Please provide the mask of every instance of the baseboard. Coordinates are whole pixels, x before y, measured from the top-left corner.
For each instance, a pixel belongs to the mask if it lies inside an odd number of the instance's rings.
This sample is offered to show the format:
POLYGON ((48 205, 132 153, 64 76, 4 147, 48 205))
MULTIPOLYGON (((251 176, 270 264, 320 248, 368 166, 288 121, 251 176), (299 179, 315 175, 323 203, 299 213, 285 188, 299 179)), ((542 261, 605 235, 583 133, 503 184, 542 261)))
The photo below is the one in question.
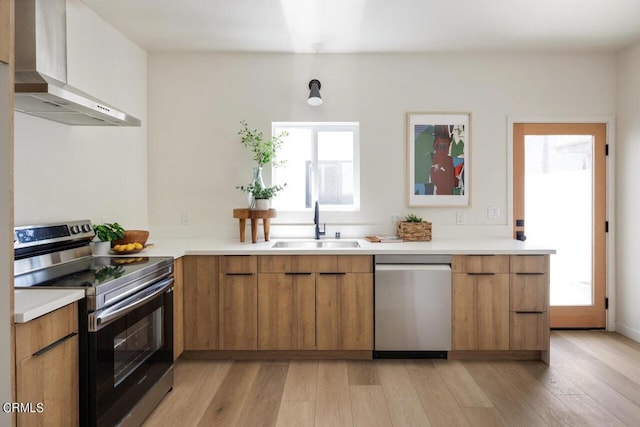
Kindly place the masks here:
POLYGON ((637 342, 640 342, 640 330, 635 329, 631 328, 619 323, 615 323, 615 331, 620 334, 632 339, 637 342))
POLYGON ((333 351, 299 350, 301 351, 289 350, 276 351, 236 350, 219 350, 215 351, 209 350, 199 351, 190 350, 192 351, 184 351, 181 356, 182 359, 207 360, 372 360, 372 350, 355 350, 333 351))

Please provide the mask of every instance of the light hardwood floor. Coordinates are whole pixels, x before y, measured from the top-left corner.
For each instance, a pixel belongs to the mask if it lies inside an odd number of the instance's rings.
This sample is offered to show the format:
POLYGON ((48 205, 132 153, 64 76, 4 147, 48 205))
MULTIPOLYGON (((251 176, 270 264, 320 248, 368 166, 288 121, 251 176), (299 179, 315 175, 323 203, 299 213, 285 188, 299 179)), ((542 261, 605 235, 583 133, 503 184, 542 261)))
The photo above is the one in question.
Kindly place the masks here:
POLYGON ((351 426, 533 426, 558 425, 581 426, 640 426, 640 344, 615 333, 584 331, 558 331, 551 334, 551 362, 549 366, 538 362, 425 360, 324 361, 218 361, 180 360, 176 363, 176 381, 173 388, 143 426, 326 426, 330 427, 351 426))

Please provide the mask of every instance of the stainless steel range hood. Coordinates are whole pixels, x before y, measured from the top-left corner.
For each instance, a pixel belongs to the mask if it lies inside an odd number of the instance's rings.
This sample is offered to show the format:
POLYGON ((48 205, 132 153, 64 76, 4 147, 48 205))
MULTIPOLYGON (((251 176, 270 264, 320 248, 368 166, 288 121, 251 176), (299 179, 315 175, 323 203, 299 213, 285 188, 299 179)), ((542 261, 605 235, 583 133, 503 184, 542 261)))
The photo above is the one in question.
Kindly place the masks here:
POLYGON ((15 110, 35 116, 70 125, 99 126, 140 126, 140 120, 125 113, 72 87, 67 84, 67 51, 66 0, 15 0, 15 110))

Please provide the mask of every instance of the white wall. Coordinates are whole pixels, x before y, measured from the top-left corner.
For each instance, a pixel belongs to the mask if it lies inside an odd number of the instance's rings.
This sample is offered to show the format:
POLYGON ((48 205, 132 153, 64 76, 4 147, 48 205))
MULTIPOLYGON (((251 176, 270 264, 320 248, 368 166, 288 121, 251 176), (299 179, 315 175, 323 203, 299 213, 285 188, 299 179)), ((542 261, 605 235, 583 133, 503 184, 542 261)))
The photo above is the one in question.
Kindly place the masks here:
POLYGON ((640 312, 637 305, 640 300, 640 271, 638 267, 638 242, 640 238, 640 225, 637 220, 640 209, 640 198, 638 198, 638 184, 640 180, 640 169, 637 165, 640 161, 640 42, 620 53, 617 58, 617 86, 616 97, 617 133, 616 172, 616 229, 620 231, 616 235, 616 301, 616 330, 640 342, 640 312))
MULTIPOLYGON (((248 151, 241 146, 237 133, 241 119, 269 134, 271 121, 360 121, 361 151, 361 213, 322 213, 329 236, 338 229, 361 235, 365 232, 392 232, 389 215, 414 212, 434 223, 434 236, 509 236, 507 184, 507 116, 584 117, 613 116, 615 111, 615 56, 607 54, 557 54, 551 55, 477 54, 327 55, 157 53, 151 53, 148 65, 149 108, 149 223, 155 233, 236 237, 237 225, 231 214, 232 208, 244 205, 244 196, 234 186, 250 181, 252 163, 248 151), (406 208, 405 203, 405 176, 406 112, 472 112, 472 148, 471 205, 467 208, 406 208), (306 104, 308 81, 317 77, 322 83, 323 106, 313 108, 306 104), (503 216, 497 220, 487 220, 487 206, 499 206, 503 216), (192 226, 180 226, 182 211, 191 212, 192 226), (467 225, 455 226, 457 211, 466 212, 467 225)), ((311 236, 312 214, 301 215, 279 214, 277 223, 301 223, 299 234, 311 236)), ((292 227, 272 226, 273 237, 294 233, 292 227)))
POLYGON ((98 224, 103 218, 109 222, 117 221, 127 228, 146 228, 148 223, 147 206, 147 121, 146 52, 126 38, 89 9, 79 0, 68 0, 68 83, 77 88, 140 119, 142 127, 85 127, 69 126, 19 113, 15 113, 15 225, 88 218, 98 224))

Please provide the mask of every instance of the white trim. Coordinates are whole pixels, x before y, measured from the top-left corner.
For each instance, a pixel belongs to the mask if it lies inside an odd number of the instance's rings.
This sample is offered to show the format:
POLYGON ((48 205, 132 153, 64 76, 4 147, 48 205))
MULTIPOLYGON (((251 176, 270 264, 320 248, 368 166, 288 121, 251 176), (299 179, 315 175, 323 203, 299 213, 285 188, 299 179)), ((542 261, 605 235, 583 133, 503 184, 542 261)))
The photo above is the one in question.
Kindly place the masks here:
MULTIPOLYGON (((609 300, 606 327, 608 331, 616 331, 616 326, 623 327, 615 322, 616 317, 615 234, 615 140, 615 118, 611 116, 579 117, 562 116, 507 116, 507 138, 508 142, 507 149, 507 194, 508 228, 513 231, 513 124, 518 123, 606 123, 606 142, 609 146, 609 155, 606 160, 607 197, 606 206, 606 218, 609 222, 609 231, 606 237, 606 258, 607 280, 605 293, 609 300)), ((635 333, 627 328, 623 328, 630 331, 635 333)))
POLYGON ((616 324, 614 330, 619 333, 638 342, 640 342, 640 330, 637 330, 626 326, 621 324, 616 324))

